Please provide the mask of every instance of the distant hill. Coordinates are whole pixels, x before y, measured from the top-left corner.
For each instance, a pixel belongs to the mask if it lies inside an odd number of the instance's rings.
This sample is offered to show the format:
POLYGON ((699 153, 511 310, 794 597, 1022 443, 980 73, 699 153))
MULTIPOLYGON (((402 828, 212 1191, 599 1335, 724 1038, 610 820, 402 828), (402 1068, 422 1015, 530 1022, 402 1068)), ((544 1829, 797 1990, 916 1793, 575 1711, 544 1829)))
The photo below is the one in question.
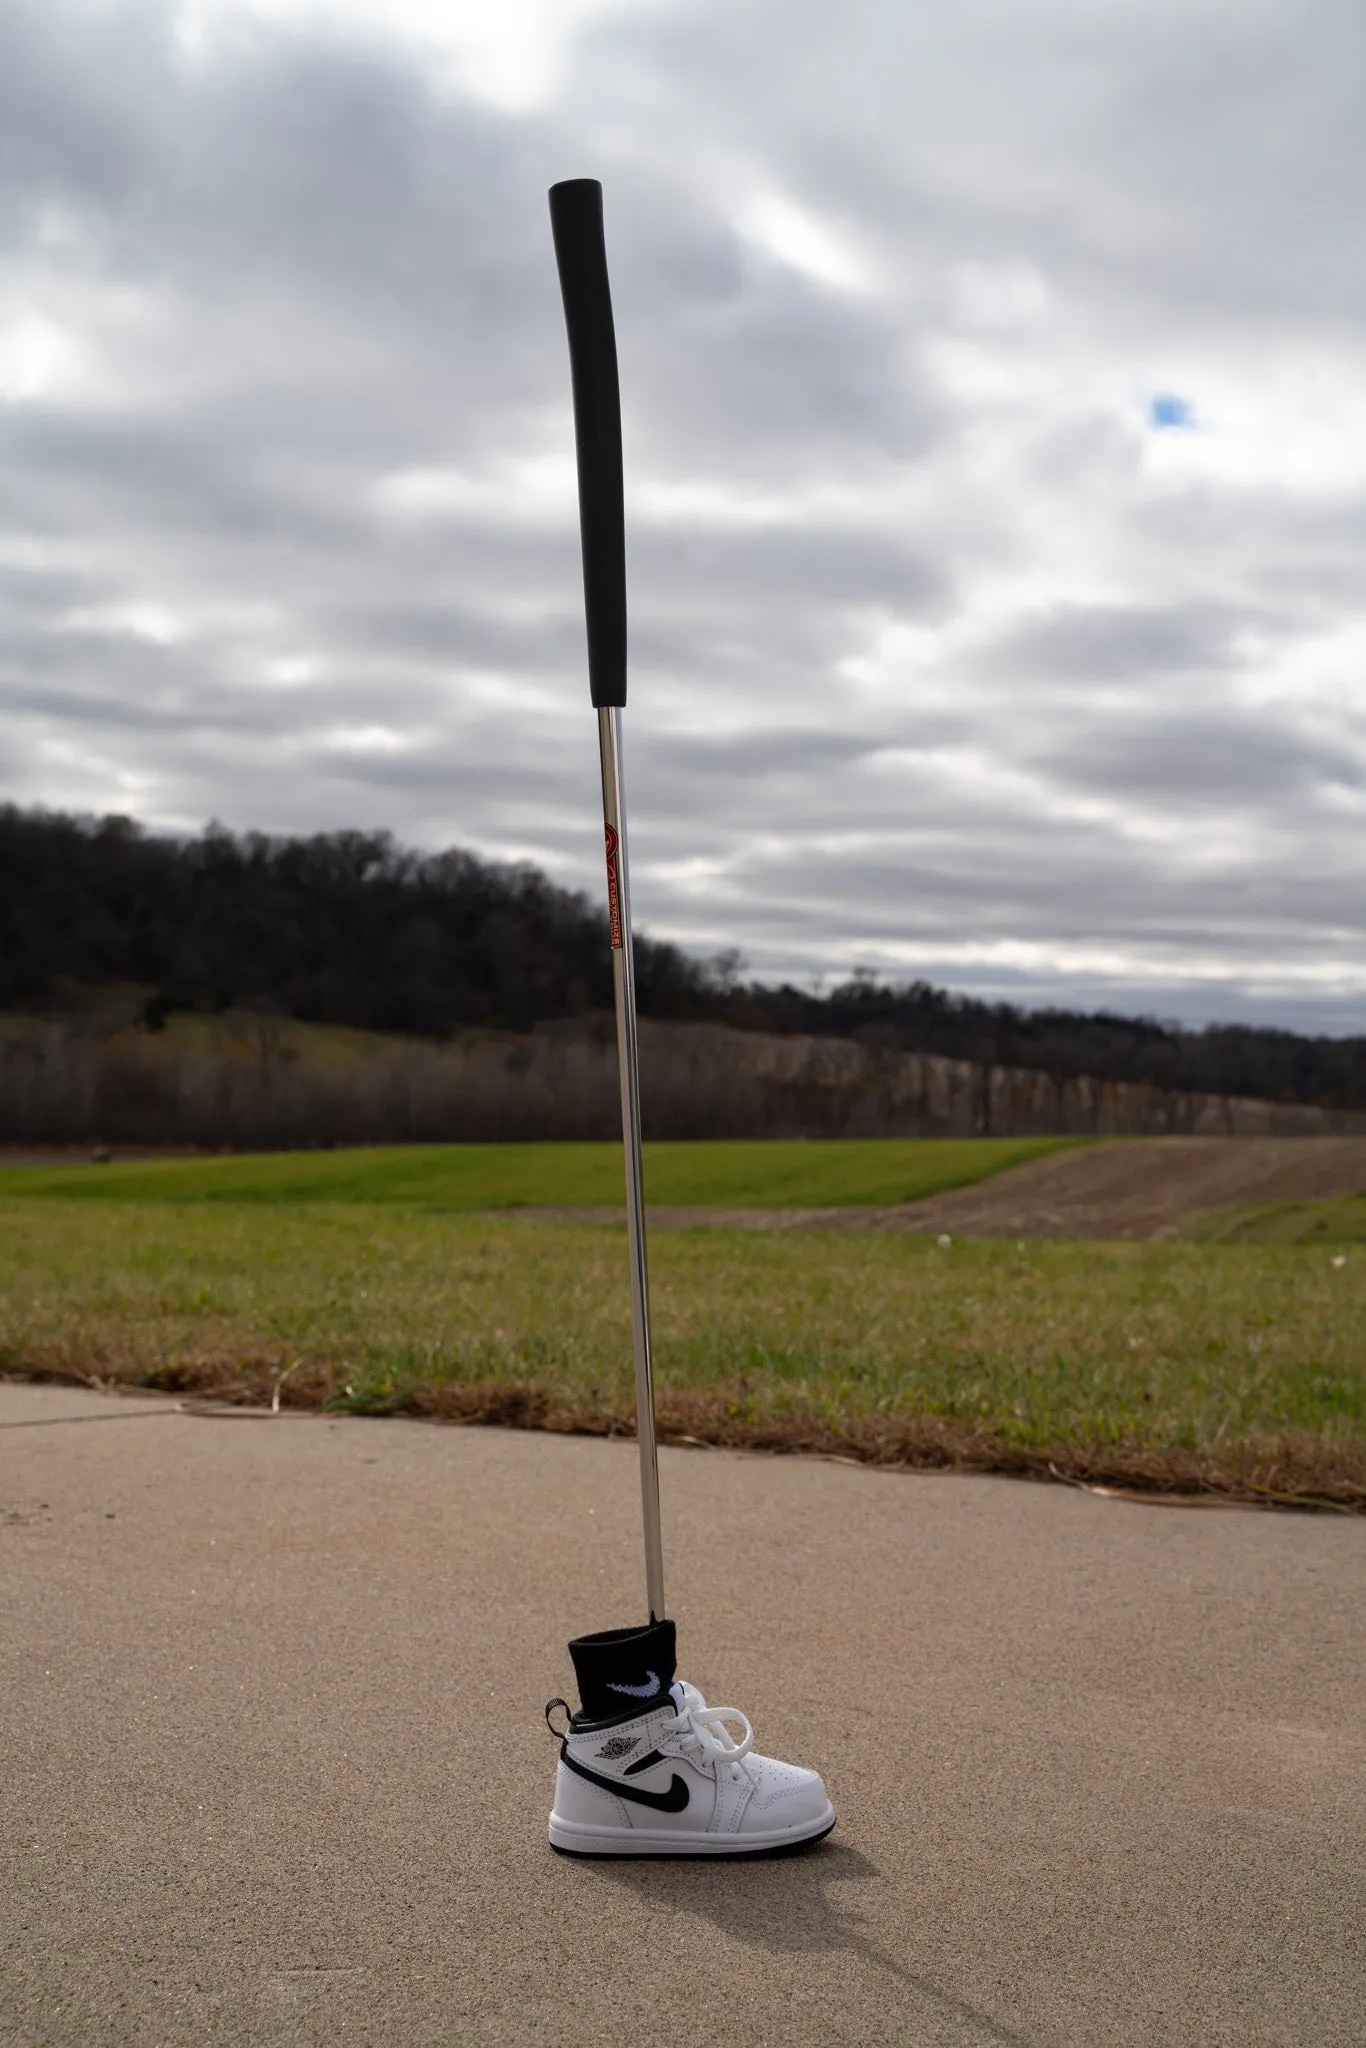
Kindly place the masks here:
MULTIPOLYGON (((136 985, 148 989, 141 1026, 155 1033, 176 1010, 255 1009, 317 1023, 437 1039, 469 1026, 514 1031, 610 1008, 613 995, 605 913, 584 895, 559 888, 532 865, 493 865, 457 848, 429 855, 403 848, 387 833, 342 832, 305 837, 235 834, 215 824, 198 837, 155 836, 125 817, 87 818, 0 807, 0 1009, 58 1009, 91 988, 136 985)), ((1189 1031, 1150 1019, 986 1003, 919 982, 889 986, 864 973, 825 993, 741 980, 736 955, 698 962, 673 944, 636 936, 641 1011, 660 1021, 722 1023, 748 1031, 850 1039, 870 1049, 914 1053, 1050 1075, 1351 1110, 1366 1108, 1366 1037, 1328 1038, 1233 1024, 1189 1031)))
POLYGON ((868 1046, 1048 1074, 1059 1079, 1085 1077, 1108 1083, 1142 1083, 1169 1090, 1357 1110, 1366 1108, 1366 1036, 1308 1036, 1274 1028, 1228 1024, 1190 1030, 1148 1018, 1049 1007, 1031 1010, 953 994, 921 982, 892 987, 862 974, 819 998, 793 989, 737 989, 721 1007, 724 1020, 740 1027, 846 1037, 868 1046))
MULTIPOLYGON (((146 1020, 153 1030, 175 1009, 271 1008, 304 1021, 437 1037, 471 1024, 526 1031, 539 1021, 612 1006, 613 994, 606 917, 582 896, 556 887, 534 866, 494 866, 458 849, 427 855, 403 849, 386 833, 341 832, 304 838, 232 833, 214 824, 196 839, 151 835, 126 817, 87 818, 0 808, 0 1009, 59 1004, 64 991, 126 983, 152 987, 146 1020)), ((641 1006, 657 1015, 695 1015, 707 999, 707 973, 674 947, 639 939, 637 963, 641 1006)))
MULTIPOLYGON (((155 1034, 136 1022, 142 992, 114 989, 57 1019, 0 1013, 0 1145, 25 1148, 53 1145, 140 1146, 271 1152, 334 1146, 545 1140, 613 1140, 621 1130, 614 1024, 607 1013, 541 1025, 525 1035, 478 1028, 440 1039, 362 1032, 237 1009, 210 1015, 175 1012, 155 1034)), ((644 1019, 640 1028, 643 1125, 652 1140, 944 1138, 1015 1141, 1105 1137, 1366 1138, 1366 1113, 1040 1073, 872 1048, 843 1039, 644 1019)))

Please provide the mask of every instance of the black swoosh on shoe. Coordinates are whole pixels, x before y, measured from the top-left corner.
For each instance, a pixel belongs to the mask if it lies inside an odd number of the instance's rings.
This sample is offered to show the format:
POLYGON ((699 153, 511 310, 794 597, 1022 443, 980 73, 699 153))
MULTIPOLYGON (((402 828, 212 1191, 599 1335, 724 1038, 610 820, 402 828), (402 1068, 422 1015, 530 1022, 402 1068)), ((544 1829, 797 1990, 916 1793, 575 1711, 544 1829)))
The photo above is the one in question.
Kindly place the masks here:
POLYGON ((621 1798, 661 1812, 681 1813, 689 1804, 690 1794, 686 1782, 675 1772, 667 1792, 656 1793, 595 1772, 570 1755, 566 1747, 561 1750, 561 1759, 570 1770, 588 1782, 607 1790, 621 1798))

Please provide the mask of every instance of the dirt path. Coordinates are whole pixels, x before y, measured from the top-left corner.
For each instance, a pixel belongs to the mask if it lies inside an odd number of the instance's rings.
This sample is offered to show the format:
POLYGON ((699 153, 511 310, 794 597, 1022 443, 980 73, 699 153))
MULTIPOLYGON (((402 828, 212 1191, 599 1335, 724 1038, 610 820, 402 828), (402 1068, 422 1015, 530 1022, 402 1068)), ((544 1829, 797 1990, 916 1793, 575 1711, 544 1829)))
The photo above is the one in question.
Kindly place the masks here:
MULTIPOLYGON (((1366 1137, 1310 1138, 1175 1138, 1123 1141, 1045 1157, 967 1189, 903 1205, 806 1209, 651 1208, 648 1218, 653 1226, 942 1233, 1007 1238, 1056 1237, 1147 1239, 1175 1236, 1201 1213, 1235 1203, 1332 1198, 1366 1189, 1366 1137)), ((621 1222, 625 1213, 620 1209, 546 1208, 515 1212, 531 1220, 621 1222)))

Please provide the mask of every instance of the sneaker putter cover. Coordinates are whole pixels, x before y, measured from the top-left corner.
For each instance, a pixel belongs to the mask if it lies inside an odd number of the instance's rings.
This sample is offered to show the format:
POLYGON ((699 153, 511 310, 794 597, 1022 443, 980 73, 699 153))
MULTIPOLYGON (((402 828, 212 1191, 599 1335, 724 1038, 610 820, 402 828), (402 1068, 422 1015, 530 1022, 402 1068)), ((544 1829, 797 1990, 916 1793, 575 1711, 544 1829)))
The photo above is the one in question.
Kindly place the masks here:
POLYGON ((710 1708, 695 1687, 675 1679, 675 1629, 667 1619, 650 1626, 583 1637, 569 1644, 583 1705, 559 1734, 562 1748, 548 1839, 558 1851, 591 1856, 705 1856, 767 1854, 818 1840, 833 1828, 836 1816, 818 1774, 754 1754, 751 1724, 736 1708, 710 1708))

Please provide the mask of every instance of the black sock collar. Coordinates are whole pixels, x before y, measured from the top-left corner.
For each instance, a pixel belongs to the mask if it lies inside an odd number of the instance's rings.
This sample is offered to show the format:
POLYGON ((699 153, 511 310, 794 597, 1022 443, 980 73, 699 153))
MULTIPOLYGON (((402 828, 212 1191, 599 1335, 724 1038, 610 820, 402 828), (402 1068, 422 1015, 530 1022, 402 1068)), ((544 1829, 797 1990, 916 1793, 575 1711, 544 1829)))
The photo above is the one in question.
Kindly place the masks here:
POLYGON ((676 1666, 675 1624, 663 1619, 643 1628, 620 1629, 581 1637, 568 1644, 580 1692, 583 1719, 626 1718, 666 1701, 676 1666))

